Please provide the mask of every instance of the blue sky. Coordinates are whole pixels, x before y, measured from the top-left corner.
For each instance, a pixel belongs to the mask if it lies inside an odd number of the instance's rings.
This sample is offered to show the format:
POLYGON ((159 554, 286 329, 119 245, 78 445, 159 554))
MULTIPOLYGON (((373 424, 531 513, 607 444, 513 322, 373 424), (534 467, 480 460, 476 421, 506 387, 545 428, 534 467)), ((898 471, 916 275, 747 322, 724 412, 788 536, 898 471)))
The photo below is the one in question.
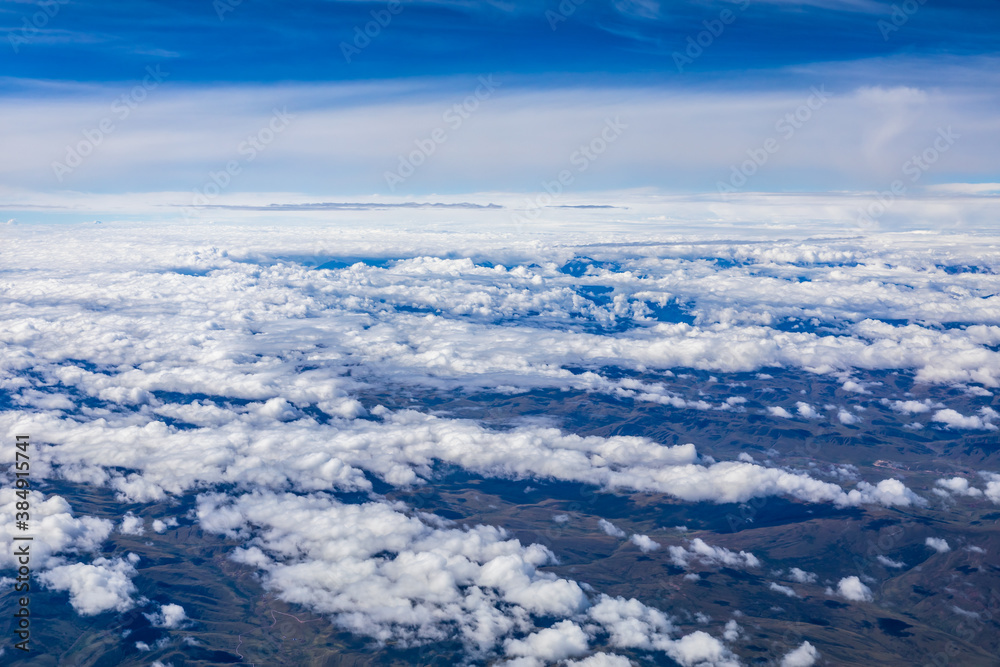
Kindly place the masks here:
POLYGON ((536 2, 402 2, 370 46, 348 64, 339 45, 353 40, 354 28, 372 20, 371 12, 387 12, 388 2, 277 2, 262 0, 198 0, 120 3, 51 0, 47 11, 54 14, 35 36, 16 29, 46 6, 20 1, 2 3, 3 25, 29 41, 3 59, 4 74, 11 77, 88 81, 127 81, 153 58, 170 62, 174 81, 211 82, 333 81, 492 72, 531 74, 569 73, 647 77, 666 82, 678 75, 671 55, 727 8, 737 16, 688 72, 699 74, 777 68, 817 62, 850 60, 895 55, 995 55, 1000 37, 1000 6, 988 0, 894 3, 871 0, 815 0, 806 3, 775 0, 656 2, 651 0, 536 2), (903 10, 917 7, 895 31, 882 30, 878 21, 892 22, 893 4, 903 10))
POLYGON ((983 195, 999 180, 1000 5, 989 1, 771 0, 660 2, 645 0, 537 2, 273 2, 253 0, 112 3, 57 0, 0 2, 5 38, 0 105, 8 122, 0 131, 7 153, 0 161, 0 205, 18 219, 32 219, 38 206, 108 211, 107 197, 144 194, 164 206, 192 206, 208 189, 212 205, 329 200, 350 196, 413 197, 478 193, 537 193, 569 171, 561 190, 567 194, 644 189, 696 196, 751 193, 880 192, 908 174, 907 197, 932 188, 983 195), (581 158, 579 149, 597 142, 605 124, 616 119, 625 129, 597 155, 581 158), (954 139, 915 173, 909 161, 931 149, 943 131, 954 139), (254 149, 245 143, 254 137, 269 139, 254 149), (746 163, 769 145, 765 159, 746 163), (496 82, 483 93, 480 78, 496 82), (818 104, 811 90, 824 91, 818 104))

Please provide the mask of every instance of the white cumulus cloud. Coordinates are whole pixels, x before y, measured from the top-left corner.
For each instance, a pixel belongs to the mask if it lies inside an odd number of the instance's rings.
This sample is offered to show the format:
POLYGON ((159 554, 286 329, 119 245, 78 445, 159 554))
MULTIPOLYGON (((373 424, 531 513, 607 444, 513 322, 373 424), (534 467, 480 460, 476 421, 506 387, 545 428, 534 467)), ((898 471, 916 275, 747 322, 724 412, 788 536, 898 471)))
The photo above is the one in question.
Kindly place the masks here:
POLYGON ((599 519, 598 524, 602 531, 606 534, 610 536, 622 539, 626 538, 626 533, 609 521, 603 519, 599 519))
POLYGON ((794 581, 805 584, 811 584, 817 582, 817 575, 814 573, 805 571, 796 567, 792 567, 789 572, 789 577, 794 581))
POLYGON ((716 565, 742 569, 760 567, 761 563, 758 558, 751 553, 743 551, 737 553, 723 547, 709 545, 700 538, 694 538, 687 547, 677 546, 669 546, 668 550, 671 560, 676 566, 686 568, 694 561, 707 565, 716 565))
POLYGON ((817 650, 810 642, 806 641, 797 648, 784 656, 783 657, 779 667, 812 667, 820 655, 817 650))
POLYGON ((170 603, 161 606, 159 611, 151 614, 147 613, 143 615, 156 627, 166 628, 170 629, 179 627, 187 617, 185 610, 181 605, 170 603))
POLYGON ((567 658, 575 657, 587 652, 588 648, 588 638, 585 632, 576 624, 567 620, 555 623, 552 627, 537 631, 522 640, 510 640, 506 645, 507 655, 532 657, 551 662, 563 660, 567 658))
POLYGON ((119 529, 122 534, 140 536, 145 532, 143 519, 129 512, 124 516, 120 525, 119 529))
POLYGON ((639 548, 642 552, 646 553, 654 551, 660 548, 661 545, 647 536, 639 534, 634 534, 630 537, 630 541, 639 548))
POLYGON ((929 537, 925 539, 925 545, 939 553, 944 553, 948 552, 952 549, 945 538, 929 537))
POLYGON ((846 599, 853 601, 872 601, 873 597, 872 590, 861 581, 858 576, 848 576, 840 580, 837 585, 837 594, 846 599))
POLYGON ((769 587, 770 590, 780 593, 789 597, 799 597, 797 593, 790 587, 778 584, 774 582, 770 582, 769 587))
POLYGON ((952 478, 944 478, 936 480, 935 486, 949 494, 973 497, 978 497, 983 495, 982 490, 975 487, 970 486, 969 481, 961 477, 954 477, 952 478))
POLYGON ((80 615, 87 616, 107 611, 126 611, 135 605, 134 595, 137 591, 131 579, 137 572, 129 562, 119 558, 114 559, 98 558, 90 564, 75 563, 54 567, 38 576, 44 586, 57 591, 68 591, 71 605, 80 615))
POLYGON ((997 417, 997 413, 989 408, 983 408, 980 415, 964 415, 950 408, 937 411, 932 418, 933 421, 942 423, 951 428, 974 430, 982 430, 993 431, 997 430, 997 426, 993 423, 997 417))

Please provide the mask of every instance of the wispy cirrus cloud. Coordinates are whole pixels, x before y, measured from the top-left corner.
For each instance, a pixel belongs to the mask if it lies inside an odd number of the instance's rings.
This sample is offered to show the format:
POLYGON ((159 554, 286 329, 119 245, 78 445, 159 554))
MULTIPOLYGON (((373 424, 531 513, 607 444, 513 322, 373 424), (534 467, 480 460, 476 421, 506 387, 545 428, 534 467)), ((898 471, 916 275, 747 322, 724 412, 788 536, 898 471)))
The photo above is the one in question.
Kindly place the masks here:
MULTIPOLYGON (((599 85, 537 88, 534 79, 511 80, 430 155, 420 155, 420 165, 401 187, 410 193, 538 190, 559 171, 576 169, 574 161, 610 117, 629 127, 618 141, 575 177, 573 190, 653 187, 717 194, 769 139, 783 138, 764 166, 753 165, 748 190, 886 190, 895 179, 908 179, 904 165, 947 127, 960 138, 921 178, 919 185, 997 180, 994 154, 1000 147, 992 110, 996 95, 961 87, 854 85, 842 79, 826 84, 820 70, 774 90, 752 92, 738 89, 599 85), (812 94, 810 87, 823 88, 830 99, 804 123, 794 117, 812 94)), ((240 146, 266 126, 275 108, 292 117, 286 129, 232 179, 226 192, 257 190, 324 193, 389 193, 385 178, 437 128, 448 127, 449 111, 475 91, 476 80, 402 80, 397 82, 200 88, 176 83, 170 63, 161 67, 171 75, 124 119, 114 105, 146 72, 140 68, 132 84, 82 87, 22 82, 0 102, 8 121, 0 136, 11 149, 0 163, 0 173, 7 186, 33 190, 136 191, 193 190, 232 160, 243 160, 240 146), (106 117, 116 126, 99 145, 84 147, 91 154, 61 183, 52 165, 66 162, 106 117)))

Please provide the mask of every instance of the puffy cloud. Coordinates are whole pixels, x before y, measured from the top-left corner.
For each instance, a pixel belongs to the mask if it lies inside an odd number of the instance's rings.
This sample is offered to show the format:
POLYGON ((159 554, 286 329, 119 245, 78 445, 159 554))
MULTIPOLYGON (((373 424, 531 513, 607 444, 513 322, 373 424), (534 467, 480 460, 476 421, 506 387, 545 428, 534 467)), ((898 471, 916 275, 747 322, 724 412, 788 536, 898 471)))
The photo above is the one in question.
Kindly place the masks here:
MULTIPOLYGON (((496 528, 481 525, 470 529, 438 528, 403 514, 384 503, 345 505, 327 497, 255 493, 233 498, 220 495, 202 495, 198 508, 199 521, 206 530, 252 538, 234 557, 265 572, 264 584, 289 602, 301 604, 330 617, 343 628, 380 639, 417 642, 457 637, 473 650, 490 650, 500 641, 531 628, 530 615, 572 617, 590 604, 579 584, 538 570, 553 559, 551 552, 538 545, 523 546, 496 528)), ((516 644, 517 656, 556 637, 546 633, 527 644, 516 644)), ((560 626, 568 638, 576 635, 568 626, 560 626)))
POLYGON ((838 418, 841 423, 848 425, 857 424, 860 420, 855 414, 841 408, 838 413, 838 418))
POLYGON ((256 408, 256 412, 265 417, 279 421, 292 421, 301 416, 303 414, 298 410, 284 398, 277 397, 268 400, 261 406, 256 408))
POLYGON ((127 535, 133 535, 140 536, 145 532, 143 519, 129 512, 123 518, 119 528, 120 532, 127 535))
POLYGON ((737 657, 720 641, 704 632, 697 631, 681 638, 668 647, 667 652, 672 658, 685 667, 738 667, 740 663, 737 657))
POLYGON ((135 503, 140 502, 152 502, 162 500, 166 497, 166 493, 162 487, 155 483, 148 480, 139 474, 132 473, 126 476, 114 476, 111 481, 111 486, 117 490, 117 497, 118 501, 135 503))
POLYGON ((823 415, 813 407, 807 403, 801 401, 796 403, 797 414, 803 418, 812 419, 820 418, 823 415))
POLYGON ((606 534, 610 536, 622 539, 626 538, 626 533, 612 523, 604 519, 599 519, 598 524, 602 531, 606 534))
POLYGON ((971 415, 964 415, 952 409, 946 409, 937 411, 932 418, 933 421, 942 423, 951 428, 975 430, 986 430, 990 431, 997 430, 997 426, 993 422, 997 417, 997 413, 989 408, 983 408, 979 416, 971 415))
POLYGON ((784 656, 779 667, 812 667, 818 658, 819 654, 815 647, 807 641, 797 648, 784 656))
POLYGON ((178 522, 176 518, 171 517, 165 521, 158 519, 152 520, 152 527, 154 531, 159 534, 166 532, 169 528, 178 526, 178 522))
POLYGON ((906 563, 902 561, 893 560, 883 555, 877 555, 877 561, 884 566, 888 568, 896 569, 900 569, 906 567, 906 563))
POLYGON ((418 484, 436 462, 454 464, 483 475, 542 477, 593 484, 612 490, 656 491, 690 501, 743 502, 759 496, 784 495, 811 502, 832 502, 841 506, 863 504, 905 505, 925 502, 896 481, 883 481, 875 489, 863 482, 848 494, 837 484, 819 481, 805 474, 739 461, 701 463, 693 444, 666 446, 640 437, 582 437, 550 428, 528 426, 497 433, 469 421, 440 418, 411 411, 387 412, 377 411, 381 421, 357 420, 323 426, 309 419, 289 423, 260 421, 249 411, 220 428, 170 430, 160 421, 139 422, 132 416, 118 418, 120 423, 80 423, 63 419, 34 418, 33 423, 41 430, 56 433, 53 455, 64 461, 143 470, 111 482, 129 500, 159 500, 166 491, 177 494, 201 484, 235 483, 279 489, 291 483, 303 491, 330 488, 352 491, 371 489, 365 470, 394 485, 418 484), (102 446, 113 441, 117 447, 102 446))
POLYGON ((736 621, 731 619, 725 624, 723 638, 728 642, 733 642, 740 638, 743 634, 743 629, 736 621))
POLYGON ((700 538, 696 538, 689 543, 687 547, 673 546, 667 547, 672 563, 679 567, 687 568, 693 560, 706 565, 718 565, 740 569, 760 567, 761 563, 758 558, 751 553, 743 551, 737 553, 723 547, 712 546, 707 544, 700 538))
POLYGON ((567 620, 557 622, 551 627, 536 632, 521 640, 509 640, 506 645, 507 655, 533 657, 548 661, 557 661, 578 656, 588 651, 588 639, 586 633, 576 624, 567 620))
POLYGON ((792 567, 789 572, 789 577, 794 581, 804 584, 811 584, 817 582, 817 575, 814 573, 805 571, 796 567, 792 567))
POLYGON ((893 410, 905 414, 916 414, 929 412, 932 408, 939 407, 945 407, 941 404, 935 403, 929 399, 922 401, 909 400, 905 401, 889 401, 885 399, 891 406, 893 410))
POLYGON ((951 547, 944 538, 928 537, 925 540, 925 545, 939 553, 945 553, 950 551, 951 547))
POLYGON ((156 627, 166 628, 170 629, 179 627, 183 621, 187 619, 186 613, 183 607, 180 605, 169 603, 161 606, 160 611, 150 614, 144 614, 149 621, 156 627))
POLYGON ((647 536, 639 534, 634 534, 630 537, 630 541, 639 548, 642 552, 646 553, 654 551, 660 548, 661 545, 647 536))
MULTIPOLYGON (((59 562, 56 556, 60 554, 79 554, 98 551, 111 532, 113 526, 110 521, 87 516, 80 518, 74 517, 69 503, 61 496, 53 495, 47 498, 39 492, 29 491, 26 497, 31 509, 30 528, 34 538, 31 545, 32 563, 44 568, 59 562)), ((16 530, 17 503, 23 501, 14 488, 0 488, 0 539, 7 544, 14 544, 13 538, 22 533, 16 530)), ((0 568, 16 567, 16 560, 11 549, 0 550, 0 568)))
POLYGON ((343 504, 327 496, 255 492, 234 498, 218 494, 204 494, 199 498, 198 519, 204 529, 242 539, 248 545, 234 553, 234 559, 262 570, 264 585, 286 600, 332 617, 340 627, 357 633, 407 644, 458 638, 470 651, 484 653, 502 644, 516 665, 583 655, 590 649, 591 632, 607 633, 611 646, 663 651, 674 657, 705 655, 719 666, 733 664, 731 654, 710 636, 672 638, 674 627, 663 613, 640 602, 601 595, 591 601, 578 584, 538 569, 554 561, 552 553, 538 545, 523 545, 495 527, 481 526, 461 529, 431 525, 386 503, 343 504), (533 617, 561 619, 549 628, 537 629, 533 617))
POLYGON ((872 590, 861 581, 858 576, 850 576, 841 579, 837 585, 837 594, 848 600, 869 602, 873 600, 872 590))
POLYGON ((782 418, 786 418, 790 419, 792 416, 785 408, 778 406, 770 406, 766 409, 771 416, 782 418))
POLYGON ((995 503, 1000 504, 1000 474, 985 472, 981 472, 981 476, 987 480, 987 484, 984 490, 985 497, 995 503))
POLYGON ((770 590, 780 593, 789 597, 799 597, 797 593, 790 587, 781 585, 774 582, 770 582, 769 587, 770 590))
MULTIPOLYGON (((588 611, 589 617, 602 625, 609 634, 609 643, 615 647, 665 651, 673 659, 686 667, 697 665, 701 667, 735 667, 740 664, 738 658, 718 639, 701 630, 673 640, 669 635, 673 629, 672 624, 661 611, 644 606, 640 601, 603 596, 588 611)), ((727 625, 727 631, 732 632, 732 628, 727 625)))
POLYGON ((135 605, 134 595, 137 591, 131 580, 136 571, 132 564, 120 558, 112 559, 98 558, 90 564, 78 563, 57 566, 39 575, 39 581, 48 588, 58 591, 69 591, 71 606, 81 615, 87 616, 113 610, 120 612, 126 611, 135 605))
MULTIPOLYGON (((211 269, 198 286, 169 271, 148 277, 173 291, 199 291, 200 304, 216 304, 228 283, 254 281, 261 304, 240 303, 246 314, 265 319, 328 308, 380 315, 376 303, 437 309, 448 317, 424 323, 402 312, 379 318, 363 346, 340 327, 336 341, 369 362, 413 374, 432 366, 439 375, 508 374, 545 376, 563 383, 572 380, 556 370, 563 356, 582 356, 593 361, 617 358, 624 364, 669 367, 698 365, 727 371, 786 365, 817 370, 882 367, 926 369, 922 376, 937 382, 995 378, 995 360, 980 347, 996 337, 986 324, 964 332, 941 332, 914 325, 894 327, 863 319, 855 329, 861 338, 772 331, 766 325, 777 317, 810 311, 834 321, 841 316, 853 322, 863 315, 920 321, 960 314, 991 324, 989 300, 951 293, 932 281, 918 278, 910 267, 926 260, 903 250, 891 258, 907 269, 898 274, 878 262, 893 253, 883 249, 862 250, 847 243, 784 245, 757 248, 725 245, 703 249, 728 258, 770 264, 774 270, 752 275, 740 266, 723 271, 699 265, 682 245, 655 264, 640 256, 628 260, 649 277, 615 275, 627 303, 633 295, 660 295, 684 290, 696 298, 701 314, 718 319, 728 312, 724 327, 717 329, 657 324, 651 331, 628 332, 621 344, 612 337, 554 331, 546 334, 553 344, 537 350, 516 329, 499 338, 489 325, 454 326, 456 317, 525 317, 533 311, 568 323, 571 312, 607 323, 624 317, 641 320, 644 306, 599 305, 570 289, 572 277, 558 274, 556 251, 523 253, 515 267, 479 267, 467 260, 418 257, 401 261, 389 272, 384 267, 363 265, 309 276, 290 264, 250 276, 253 269, 232 260, 259 252, 316 254, 315 232, 289 232, 251 237, 232 231, 229 254, 190 251, 178 238, 160 235, 160 257, 137 254, 125 261, 147 272, 195 264, 194 270, 211 269), (796 262, 859 262, 857 268, 811 266, 811 281, 802 283, 779 279, 796 262), (317 288, 307 297, 293 291, 303 284, 317 288), (872 271, 885 273, 883 281, 869 281, 872 271), (908 282, 912 293, 899 289, 897 280, 908 282), (723 285, 729 298, 719 300, 723 285), (432 337, 431 323, 442 336, 432 337), (525 269, 532 260, 541 268, 525 269)), ((415 250, 434 254, 425 238, 400 236, 395 242, 399 251, 411 257, 415 250)), ((117 290, 137 290, 139 282, 114 281, 117 290)), ((218 376, 218 362, 196 372, 218 376)), ((42 247, 51 260, 59 248, 42 247)), ((176 316, 196 318, 182 309, 176 316)), ((371 242, 355 239, 355 248, 371 242)), ((318 326, 331 327, 321 316, 318 326)), ((91 385, 105 381, 88 377, 91 385)), ((337 404, 337 396, 322 399, 337 404)), ((298 398, 283 394, 291 404, 298 398)))
POLYGON ((872 393, 865 388, 864 384, 850 379, 848 379, 843 382, 842 387, 844 391, 845 391, 863 394, 867 394, 872 393))
POLYGON ((609 643, 614 647, 649 649, 653 648, 661 642, 666 640, 674 628, 667 616, 657 609, 646 606, 637 600, 618 597, 614 598, 604 595, 587 612, 590 619, 600 624, 610 635, 609 643))
POLYGON ((880 504, 886 506, 927 506, 927 501, 910 490, 901 481, 894 479, 886 479, 873 486, 866 482, 859 482, 856 488, 847 493, 850 504, 880 504))
POLYGON ((983 491, 975 487, 971 487, 967 479, 959 477, 937 479, 934 485, 949 494, 956 495, 974 497, 978 497, 983 495, 983 491))

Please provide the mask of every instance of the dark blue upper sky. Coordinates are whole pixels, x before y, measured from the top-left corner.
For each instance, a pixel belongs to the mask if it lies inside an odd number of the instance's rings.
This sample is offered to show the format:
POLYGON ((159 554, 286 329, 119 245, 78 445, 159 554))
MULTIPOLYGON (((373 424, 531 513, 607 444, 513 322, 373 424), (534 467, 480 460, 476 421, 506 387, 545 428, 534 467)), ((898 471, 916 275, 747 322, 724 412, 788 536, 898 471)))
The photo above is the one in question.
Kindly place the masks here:
POLYGON ((19 1, 0 3, 8 39, 17 41, 17 53, 9 44, 2 60, 2 74, 13 77, 89 81, 131 80, 150 61, 170 61, 173 81, 210 82, 335 81, 483 72, 538 73, 634 74, 642 77, 679 76, 672 54, 686 49, 688 37, 697 37, 706 22, 718 29, 721 12, 732 11, 731 22, 705 52, 685 67, 687 75, 780 67, 804 63, 850 60, 890 55, 997 54, 1000 41, 1000 4, 993 0, 912 0, 896 3, 898 30, 887 32, 893 20, 893 4, 874 0, 814 0, 804 3, 771 0, 654 2, 650 0, 566 0, 559 2, 402 2, 389 23, 348 64, 340 43, 352 43, 356 28, 372 20, 372 11, 387 15, 388 2, 343 2, 251 0, 142 0, 128 3, 73 0, 51 0, 45 6, 19 1), (22 30, 24 22, 47 13, 40 31, 22 30))

